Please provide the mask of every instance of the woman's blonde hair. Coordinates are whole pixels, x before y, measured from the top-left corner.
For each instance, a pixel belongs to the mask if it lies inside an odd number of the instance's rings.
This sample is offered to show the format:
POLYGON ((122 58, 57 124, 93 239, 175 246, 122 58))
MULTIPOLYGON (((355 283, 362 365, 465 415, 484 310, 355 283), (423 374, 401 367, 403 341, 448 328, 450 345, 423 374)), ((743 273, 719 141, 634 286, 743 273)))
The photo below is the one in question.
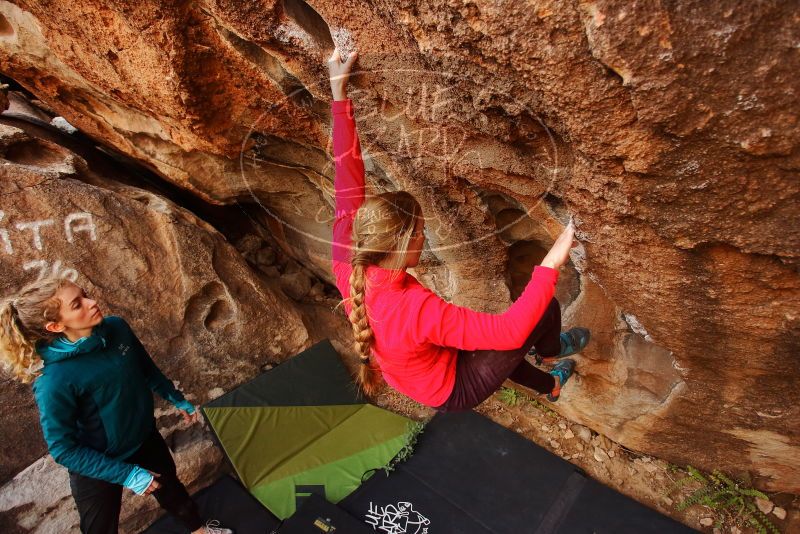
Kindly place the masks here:
POLYGON ((365 302, 366 290, 366 270, 368 266, 383 263, 383 267, 390 269, 401 269, 405 267, 409 244, 413 236, 417 220, 422 216, 421 207, 411 194, 403 191, 384 193, 370 197, 358 210, 353 223, 352 238, 355 247, 351 258, 352 272, 349 282, 352 306, 349 318, 352 325, 355 341, 355 347, 359 355, 361 363, 358 375, 358 381, 366 394, 372 396, 379 390, 381 379, 376 367, 370 360, 374 336, 368 318, 365 302))
POLYGON ((56 296, 57 291, 63 287, 74 285, 70 280, 58 278, 50 278, 28 284, 15 296, 5 299, 0 306, 0 362, 13 378, 23 383, 31 383, 39 374, 41 359, 36 350, 35 346, 38 341, 44 339, 50 340, 57 335, 47 331, 45 327, 48 323, 58 321, 61 302, 56 296))

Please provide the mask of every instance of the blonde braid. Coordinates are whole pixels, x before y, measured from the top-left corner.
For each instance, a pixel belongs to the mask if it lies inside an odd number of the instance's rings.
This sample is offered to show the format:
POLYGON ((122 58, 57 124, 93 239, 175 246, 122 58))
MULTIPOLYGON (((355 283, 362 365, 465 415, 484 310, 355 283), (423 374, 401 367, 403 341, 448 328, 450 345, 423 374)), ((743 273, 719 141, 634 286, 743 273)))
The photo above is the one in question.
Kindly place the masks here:
POLYGON ((355 347, 361 362, 358 375, 358 380, 366 395, 374 396, 379 390, 383 380, 376 361, 370 360, 375 339, 374 333, 370 325, 365 301, 367 285, 366 272, 367 267, 373 265, 399 270, 405 269, 409 243, 418 219, 422 214, 420 206, 411 194, 403 191, 378 194, 368 199, 359 207, 354 218, 351 239, 355 245, 351 259, 352 271, 349 281, 349 297, 352 307, 348 317, 352 325, 355 342, 355 347))
POLYGON ((366 266, 364 262, 355 260, 349 281, 350 287, 350 296, 352 300, 352 306, 349 318, 352 325, 355 340, 355 344, 361 363, 358 375, 358 380, 367 396, 373 396, 379 391, 381 383, 381 377, 370 361, 371 351, 374 335, 368 319, 365 300, 366 292, 366 266))

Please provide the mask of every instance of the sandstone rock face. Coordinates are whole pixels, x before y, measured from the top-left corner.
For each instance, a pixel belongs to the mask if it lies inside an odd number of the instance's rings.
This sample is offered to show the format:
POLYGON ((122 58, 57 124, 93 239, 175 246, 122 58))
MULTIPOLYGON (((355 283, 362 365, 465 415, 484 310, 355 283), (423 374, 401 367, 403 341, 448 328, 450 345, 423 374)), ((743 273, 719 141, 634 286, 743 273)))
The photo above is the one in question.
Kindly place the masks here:
MULTIPOLYGON (((122 315, 129 321, 161 369, 183 390, 189 400, 198 405, 253 376, 264 362, 278 360, 302 350, 311 340, 293 303, 276 287, 263 282, 221 234, 189 212, 153 192, 125 185, 98 174, 95 166, 68 149, 7 124, 0 124, 0 264, 3 274, 0 290, 4 296, 40 276, 56 275, 73 279, 99 300, 104 313, 122 315)), ((3 482, 46 453, 30 388, 2 378, 0 432, 5 437, 0 444, 0 460, 3 482)), ((36 495, 34 508, 20 500, 18 486, 33 484, 30 478, 22 475, 0 490, 0 510, 17 518, 20 526, 31 529, 31 516, 54 505, 64 492, 36 495)), ((219 471, 219 455, 202 453, 186 482, 208 480, 208 473, 219 471)), ((170 406, 157 413, 161 430, 169 439, 178 412, 170 406)), ((124 171, 120 166, 116 178, 122 178, 124 171)))
POLYGON ((493 312, 503 310, 570 215, 576 218, 582 243, 558 288, 567 323, 592 327, 594 342, 578 360, 579 377, 566 391, 557 409, 625 445, 684 465, 754 472, 766 489, 800 491, 800 394, 794 378, 800 373, 798 301, 798 97, 794 74, 800 70, 791 4, 767 3, 741 10, 694 0, 657 6, 610 1, 463 2, 404 0, 392 3, 318 0, 212 0, 171 6, 149 1, 134 6, 88 0, 44 5, 22 0, 16 5, 0 1, 0 69, 77 127, 143 162, 167 179, 212 203, 258 202, 277 239, 307 269, 327 278, 333 168, 327 153, 329 130, 328 96, 323 61, 335 43, 361 52, 353 88, 371 190, 407 189, 418 197, 427 219, 428 252, 416 274, 431 287, 457 303, 493 312))

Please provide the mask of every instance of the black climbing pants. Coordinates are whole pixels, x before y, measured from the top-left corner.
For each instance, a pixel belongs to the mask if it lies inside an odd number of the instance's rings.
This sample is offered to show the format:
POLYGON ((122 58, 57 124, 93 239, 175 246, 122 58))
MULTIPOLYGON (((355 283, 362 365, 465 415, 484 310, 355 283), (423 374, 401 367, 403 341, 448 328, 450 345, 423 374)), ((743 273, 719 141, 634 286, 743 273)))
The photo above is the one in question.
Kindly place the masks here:
MULTIPOLYGON (((152 493, 159 503, 161 507, 178 518, 190 532, 204 526, 196 505, 191 499, 186 489, 177 477, 175 464, 167 445, 158 431, 154 430, 137 451, 124 461, 161 475, 157 479, 162 486, 152 493)), ((69 472, 69 476, 71 491, 79 512, 81 532, 85 534, 117 534, 123 486, 69 472)))
POLYGON ((489 350, 459 351, 456 367, 456 378, 453 391, 445 403, 435 409, 442 411, 456 411, 472 409, 493 394, 501 385, 507 379, 542 393, 550 393, 556 384, 553 376, 535 367, 524 359, 531 347, 535 347, 537 353, 543 357, 557 356, 560 352, 561 315, 558 301, 553 297, 545 312, 522 346, 518 349, 503 351, 489 350))

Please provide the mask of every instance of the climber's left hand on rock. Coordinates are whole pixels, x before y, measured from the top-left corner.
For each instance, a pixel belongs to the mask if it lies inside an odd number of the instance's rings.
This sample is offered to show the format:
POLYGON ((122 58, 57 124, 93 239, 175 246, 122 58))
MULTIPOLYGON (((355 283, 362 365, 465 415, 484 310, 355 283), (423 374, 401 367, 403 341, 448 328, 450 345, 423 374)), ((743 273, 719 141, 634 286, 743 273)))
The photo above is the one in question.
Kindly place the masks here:
POLYGON ((357 51, 352 51, 343 63, 339 49, 336 47, 328 61, 329 75, 332 93, 334 100, 345 100, 347 96, 346 86, 353 66, 357 58, 357 51))

